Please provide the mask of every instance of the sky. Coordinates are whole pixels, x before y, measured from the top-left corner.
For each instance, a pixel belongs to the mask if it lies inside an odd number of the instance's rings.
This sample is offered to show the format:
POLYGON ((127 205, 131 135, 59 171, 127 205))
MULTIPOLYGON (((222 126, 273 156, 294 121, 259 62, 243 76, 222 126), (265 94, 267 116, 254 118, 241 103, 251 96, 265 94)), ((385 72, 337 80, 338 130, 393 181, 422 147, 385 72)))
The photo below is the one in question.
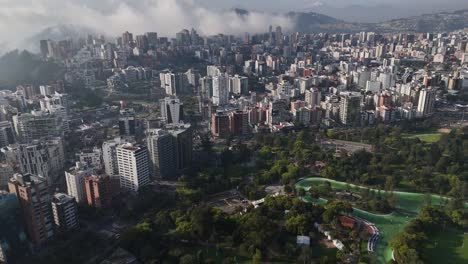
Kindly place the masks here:
POLYGON ((87 26, 110 35, 117 35, 127 30, 137 33, 142 33, 148 31, 156 31, 162 35, 172 36, 176 32, 183 28, 196 28, 203 34, 215 34, 220 32, 233 34, 242 33, 248 31, 253 33, 264 32, 269 24, 280 25, 286 30, 292 27, 295 22, 280 14, 292 11, 313 11, 329 15, 344 20, 356 22, 371 22, 445 10, 449 11, 468 7, 468 0, 356 0, 285 0, 281 1, 273 0, 0 0, 0 50, 2 45, 15 46, 28 37, 48 27, 60 24, 73 24, 87 26), (252 11, 250 15, 244 19, 240 19, 231 10, 236 7, 243 8, 252 11))

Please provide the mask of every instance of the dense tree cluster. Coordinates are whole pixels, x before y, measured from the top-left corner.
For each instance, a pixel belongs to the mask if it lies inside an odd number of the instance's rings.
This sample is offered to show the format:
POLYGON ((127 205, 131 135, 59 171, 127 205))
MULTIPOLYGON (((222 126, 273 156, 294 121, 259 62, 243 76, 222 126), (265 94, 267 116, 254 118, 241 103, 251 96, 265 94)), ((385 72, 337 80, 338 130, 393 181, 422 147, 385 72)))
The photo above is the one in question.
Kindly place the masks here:
MULTIPOLYGON (((465 188, 468 178, 468 128, 453 130, 450 134, 442 135, 440 141, 435 143, 427 143, 415 138, 405 137, 399 128, 393 128, 380 126, 373 131, 366 128, 349 133, 355 135, 362 133, 367 135, 363 138, 369 138, 374 145, 374 154, 363 151, 356 152, 350 156, 330 159, 322 172, 322 177, 366 185, 375 186, 390 191, 394 188, 408 188, 420 192, 427 192, 448 195, 462 191, 456 189, 465 188)), ((334 133, 333 137, 340 138, 338 134, 334 133)))
MULTIPOLYGON (((229 215, 219 210, 203 204, 191 207, 187 212, 182 208, 175 210, 162 210, 152 215, 147 215, 144 220, 126 232, 122 237, 122 246, 130 251, 147 263, 163 259, 183 263, 195 257, 197 263, 204 263, 214 261, 209 256, 188 256, 184 248, 193 245, 217 248, 219 252, 229 248, 235 248, 244 255, 251 256, 254 262, 272 258, 271 250, 275 250, 277 254, 283 254, 295 256, 300 254, 300 249, 290 240, 297 235, 309 235, 313 230, 313 223, 321 220, 321 216, 325 210, 321 207, 286 196, 267 197, 264 206, 257 209, 253 209, 244 214, 229 215), (175 248, 181 249, 176 253, 175 248)), ((334 206, 336 212, 342 209, 334 206)))
POLYGON ((416 218, 407 225, 402 232, 397 235, 391 242, 391 243, 397 263, 404 264, 412 264, 425 263, 426 260, 423 253, 429 243, 431 236, 438 232, 442 232, 450 226, 467 227, 468 225, 468 218, 466 214, 464 220, 460 222, 458 218, 453 218, 452 209, 459 210, 452 207, 456 205, 454 205, 452 201, 447 207, 437 207, 429 205, 423 208, 416 218))
POLYGON ((18 85, 28 83, 37 85, 45 83, 43 82, 55 81, 63 78, 63 74, 64 72, 63 67, 56 63, 51 61, 43 61, 40 57, 25 50, 23 51, 15 50, 3 55, 0 59, 0 89, 13 89, 18 85))

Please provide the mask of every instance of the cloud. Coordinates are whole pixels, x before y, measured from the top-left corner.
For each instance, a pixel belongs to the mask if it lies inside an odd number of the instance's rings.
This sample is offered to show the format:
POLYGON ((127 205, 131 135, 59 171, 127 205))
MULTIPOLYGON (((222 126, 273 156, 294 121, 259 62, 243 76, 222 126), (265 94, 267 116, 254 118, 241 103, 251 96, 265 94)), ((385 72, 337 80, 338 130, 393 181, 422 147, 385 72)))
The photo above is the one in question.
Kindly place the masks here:
POLYGON ((60 24, 73 24, 86 26, 107 34, 115 36, 127 30, 139 34, 149 31, 155 31, 162 35, 170 36, 184 28, 194 28, 204 35, 208 35, 220 33, 237 34, 245 32, 257 33, 266 31, 270 24, 283 26, 286 30, 293 27, 294 21, 285 16, 256 12, 252 12, 247 16, 241 17, 236 15, 233 10, 217 11, 196 4, 195 0, 0 0, 0 43, 16 43, 48 27, 60 24))

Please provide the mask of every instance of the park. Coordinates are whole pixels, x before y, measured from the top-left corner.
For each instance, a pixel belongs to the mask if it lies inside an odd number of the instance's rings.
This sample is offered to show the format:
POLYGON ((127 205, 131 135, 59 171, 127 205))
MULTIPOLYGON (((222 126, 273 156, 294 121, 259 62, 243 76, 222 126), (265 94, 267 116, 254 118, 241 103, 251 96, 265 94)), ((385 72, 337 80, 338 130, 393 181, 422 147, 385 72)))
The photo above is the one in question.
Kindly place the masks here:
MULTIPOLYGON (((380 263, 386 263, 392 259, 392 250, 389 244, 390 240, 397 234, 402 231, 407 224, 416 217, 426 201, 427 197, 425 194, 394 191, 394 195, 396 199, 396 210, 389 214, 376 214, 355 208, 351 216, 363 219, 374 224, 381 232, 375 253, 380 263)), ((464 244, 468 243, 468 235, 458 230, 450 228, 431 238, 434 243, 432 248, 428 248, 425 253, 430 257, 430 263, 468 263, 468 246, 464 244)), ((349 188, 357 190, 367 188, 355 185, 323 178, 314 177, 301 180, 296 184, 296 188, 308 191, 312 186, 321 184, 325 182, 329 182, 334 190, 345 190, 349 188)), ((435 205, 439 205, 443 204, 446 198, 436 195, 431 195, 431 203, 435 205)), ((320 198, 316 199, 306 196, 304 201, 322 204, 328 203, 326 199, 320 198)))

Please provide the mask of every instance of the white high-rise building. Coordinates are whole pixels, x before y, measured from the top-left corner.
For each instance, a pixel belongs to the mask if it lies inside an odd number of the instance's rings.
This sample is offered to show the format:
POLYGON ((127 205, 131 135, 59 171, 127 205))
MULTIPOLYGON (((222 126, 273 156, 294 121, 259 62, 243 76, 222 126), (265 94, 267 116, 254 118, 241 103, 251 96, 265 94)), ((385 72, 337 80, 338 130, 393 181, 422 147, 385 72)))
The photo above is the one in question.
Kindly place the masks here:
POLYGON ((168 72, 162 72, 161 74, 160 72, 160 77, 161 87, 166 90, 166 94, 171 95, 176 95, 182 93, 184 93, 188 85, 188 79, 186 75, 185 74, 168 72))
POLYGON ((222 75, 217 76, 213 77, 213 96, 212 98, 213 104, 221 106, 228 104, 229 100, 229 79, 227 75, 222 74, 222 75))
POLYGON ((184 118, 183 113, 183 105, 178 98, 174 98, 166 97, 166 98, 159 100, 160 104, 161 116, 167 123, 180 123, 183 119, 184 118))
POLYGON ((218 76, 222 74, 222 73, 218 66, 210 65, 208 66, 207 67, 207 76, 212 77, 218 76))
POLYGON ((230 77, 229 82, 229 89, 231 93, 238 95, 247 95, 249 90, 248 85, 248 78, 242 76, 236 75, 232 77, 230 77))
POLYGON ((142 187, 147 186, 150 182, 150 170, 148 154, 147 147, 135 146, 132 144, 128 143, 120 146, 116 148, 117 154, 117 160, 119 171, 121 188, 131 191, 136 192, 142 187))
POLYGON ((47 180, 50 187, 54 185, 63 172, 63 168, 65 163, 65 159, 62 138, 52 138, 45 141, 34 141, 28 144, 11 145, 1 150, 5 153, 6 159, 13 164, 17 164, 23 174, 34 174, 43 177, 47 180))
POLYGON ((32 111, 31 114, 22 114, 13 116, 13 124, 17 135, 19 139, 23 142, 27 142, 44 137, 53 136, 63 136, 63 122, 61 117, 57 115, 52 114, 48 114, 41 111, 32 111))
POLYGON ((436 94, 435 90, 429 88, 425 88, 420 91, 419 96, 419 100, 417 109, 416 114, 417 117, 424 117, 432 114, 434 110, 434 106, 436 94))
POLYGON ((307 90, 311 88, 313 79, 309 76, 305 77, 303 77, 298 79, 298 87, 300 91, 301 94, 304 94, 306 91, 307 90))
POLYGON ((127 138, 120 138, 120 137, 112 140, 106 141, 103 143, 102 148, 102 154, 105 171, 107 175, 112 176, 117 176, 119 175, 119 171, 117 161, 117 153, 116 148, 122 144, 131 142, 132 141, 127 138))
POLYGON ((69 131, 69 104, 68 95, 55 92, 54 94, 45 96, 44 98, 40 100, 41 111, 47 112, 61 118, 63 122, 63 129, 65 132, 69 131))
POLYGON ((311 88, 311 89, 306 91, 305 96, 305 102, 306 102, 308 107, 312 109, 313 108, 320 106, 321 100, 321 92, 319 89, 315 88, 311 88))
POLYGON ((76 162, 76 166, 72 168, 67 172, 65 172, 66 184, 67 182, 68 195, 74 197, 78 203, 86 203, 87 199, 86 197, 85 182, 85 178, 89 176, 93 175, 94 171, 91 167, 89 167, 84 163, 76 162))

